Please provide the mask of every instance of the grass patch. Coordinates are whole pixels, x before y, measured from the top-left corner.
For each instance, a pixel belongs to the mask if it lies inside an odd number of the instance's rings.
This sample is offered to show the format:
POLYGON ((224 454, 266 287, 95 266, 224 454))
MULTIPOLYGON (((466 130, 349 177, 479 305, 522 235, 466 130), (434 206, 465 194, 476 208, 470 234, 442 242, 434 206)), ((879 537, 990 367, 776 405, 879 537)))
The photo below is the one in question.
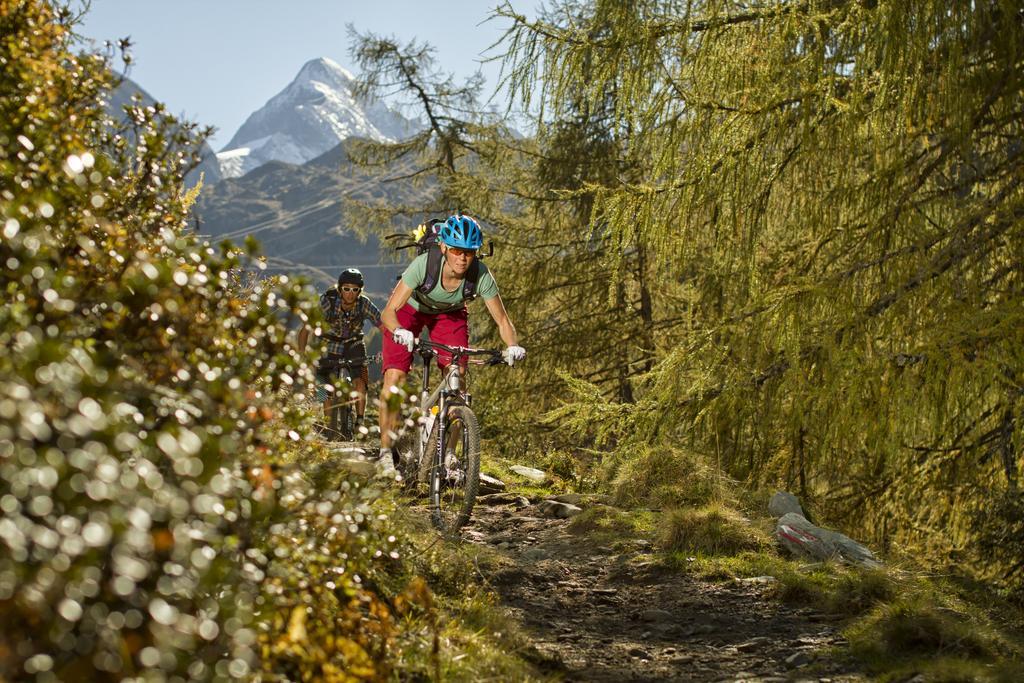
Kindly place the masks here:
POLYGON ((697 455, 677 449, 665 448, 649 448, 619 465, 611 481, 611 491, 615 505, 626 508, 645 507, 663 508, 704 505, 722 497, 722 478, 697 455))
POLYGON ((510 463, 500 459, 485 456, 481 460, 481 471, 504 482, 518 494, 533 500, 547 498, 563 493, 569 492, 570 487, 568 482, 554 475, 549 471, 541 467, 531 464, 525 466, 540 468, 548 474, 548 480, 542 484, 538 484, 512 471, 509 466, 520 463, 510 463))
POLYGON ((407 546, 401 571, 392 576, 396 582, 414 582, 416 577, 422 577, 431 597, 418 599, 418 604, 431 603, 431 609, 420 609, 407 616, 396 650, 400 652, 400 669, 404 680, 442 680, 461 681, 494 680, 541 681, 549 679, 520 654, 530 651, 530 640, 500 605, 496 596, 487 585, 488 578, 512 563, 488 546, 441 540, 430 526, 428 515, 423 510, 406 508, 395 511, 396 522, 407 531, 407 546))
POLYGON ((632 518, 629 514, 623 511, 609 506, 595 505, 585 509, 569 521, 568 530, 577 534, 584 534, 606 532, 620 534, 634 531, 636 527, 632 518))
POLYGON ((905 673, 920 673, 928 681, 1024 681, 1024 656, 1019 643, 1000 630, 987 613, 922 579, 913 580, 906 593, 889 602, 878 605, 846 630, 851 653, 883 680, 899 680, 905 673))
POLYGON ((744 551, 756 550, 768 547, 770 540, 765 533, 753 526, 736 511, 719 503, 713 503, 698 509, 673 509, 660 517, 656 531, 658 545, 671 553, 682 553, 690 555, 712 556, 735 555, 744 551))
POLYGON ((667 554, 666 562, 707 580, 726 581, 769 576, 775 579, 771 589, 781 602, 811 607, 845 621, 849 648, 838 656, 850 656, 880 681, 907 681, 920 673, 924 681, 959 682, 973 681, 1016 682, 1024 680, 1024 652, 1020 634, 1007 625, 1019 623, 1020 611, 1003 603, 993 603, 954 584, 939 582, 894 568, 867 570, 835 563, 806 564, 786 559, 770 551, 743 551, 735 555, 711 556, 678 552, 667 554))

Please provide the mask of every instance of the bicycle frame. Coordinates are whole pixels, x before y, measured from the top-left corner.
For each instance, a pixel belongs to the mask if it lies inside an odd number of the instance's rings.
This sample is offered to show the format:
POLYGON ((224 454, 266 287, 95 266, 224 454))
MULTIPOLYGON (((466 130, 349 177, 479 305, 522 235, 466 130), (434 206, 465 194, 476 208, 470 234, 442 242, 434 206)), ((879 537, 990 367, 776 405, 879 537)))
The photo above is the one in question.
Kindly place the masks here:
MULTIPOLYGON (((329 358, 324 364, 333 373, 337 373, 337 380, 351 385, 355 377, 353 370, 375 363, 381 363, 381 353, 361 358, 347 359, 340 357, 329 358)), ((356 399, 350 397, 346 402, 351 403, 356 399)))
POLYGON ((373 356, 349 359, 338 356, 329 356, 321 362, 321 368, 326 369, 330 378, 330 386, 325 405, 325 421, 328 434, 339 434, 345 440, 354 437, 354 422, 350 422, 358 397, 351 389, 354 385, 354 369, 366 367, 370 362, 380 362, 380 354, 373 356), (347 396, 342 396, 340 390, 344 386, 351 388, 347 396))
MULTIPOLYGON (((417 468, 423 465, 426 455, 425 450, 436 419, 447 414, 448 408, 454 405, 463 405, 470 406, 472 397, 464 388, 461 367, 461 360, 469 361, 470 356, 487 356, 488 360, 476 362, 483 364, 493 364, 502 362, 498 351, 465 347, 454 347, 417 339, 417 351, 422 359, 424 367, 419 402, 420 417, 417 422, 417 438, 414 447, 417 468), (434 389, 430 391, 430 383, 433 359, 438 355, 438 349, 451 355, 451 362, 444 371, 444 376, 434 389)), ((443 461, 445 440, 447 429, 446 420, 442 419, 438 424, 438 437, 435 452, 431 454, 431 467, 438 467, 443 461)))
MULTIPOLYGON (((424 363, 424 367, 419 406, 421 413, 417 426, 419 437, 417 441, 417 462, 422 464, 425 456, 424 450, 429 440, 434 422, 439 416, 445 415, 448 407, 454 399, 468 405, 471 399, 470 395, 462 390, 462 381, 461 372, 456 359, 445 369, 443 378, 432 391, 429 390, 433 358, 437 355, 436 350, 425 344, 419 344, 419 351, 424 363), (436 407, 436 413, 432 410, 436 407)), ((444 456, 440 452, 443 448, 445 432, 445 422, 443 418, 439 424, 438 453, 432 454, 433 465, 437 465, 437 458, 444 456)))

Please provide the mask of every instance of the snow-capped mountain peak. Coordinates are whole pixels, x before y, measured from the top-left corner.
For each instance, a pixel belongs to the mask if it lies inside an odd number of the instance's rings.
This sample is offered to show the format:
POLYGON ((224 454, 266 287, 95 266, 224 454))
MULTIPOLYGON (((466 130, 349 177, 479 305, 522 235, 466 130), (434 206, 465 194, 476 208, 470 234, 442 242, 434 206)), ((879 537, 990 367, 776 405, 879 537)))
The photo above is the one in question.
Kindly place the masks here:
POLYGON ((322 57, 307 62, 300 70, 294 82, 309 81, 319 81, 339 87, 347 86, 356 76, 330 58, 322 57))
POLYGON ((404 138, 414 133, 418 126, 381 102, 358 100, 352 92, 353 74, 332 60, 322 57, 305 63, 293 81, 250 116, 218 156, 222 163, 222 171, 228 177, 242 175, 271 160, 302 164, 333 148, 348 137, 363 137, 385 142, 404 138))

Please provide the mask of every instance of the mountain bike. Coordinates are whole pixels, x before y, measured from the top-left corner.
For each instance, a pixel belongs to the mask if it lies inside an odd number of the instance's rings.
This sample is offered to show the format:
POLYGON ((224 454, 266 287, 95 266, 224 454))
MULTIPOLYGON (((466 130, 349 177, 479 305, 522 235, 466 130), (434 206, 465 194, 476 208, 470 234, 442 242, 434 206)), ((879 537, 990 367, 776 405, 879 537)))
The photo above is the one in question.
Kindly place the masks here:
POLYGON ((459 366, 463 363, 483 365, 500 365, 506 362, 502 351, 453 346, 417 339, 417 352, 423 363, 422 387, 419 398, 419 413, 415 429, 402 435, 395 444, 401 471, 408 486, 427 486, 433 526, 446 535, 453 535, 470 519, 478 491, 480 470, 480 433, 478 421, 470 406, 472 397, 465 389, 459 366), (432 362, 439 352, 450 354, 451 360, 436 388, 430 389, 432 362))
POLYGON ((329 354, 320 359, 318 366, 321 372, 329 373, 331 383, 334 387, 333 394, 329 393, 330 403, 327 412, 325 430, 329 440, 349 441, 354 438, 356 431, 356 413, 353 406, 357 398, 352 395, 344 396, 338 391, 339 387, 353 387, 353 377, 362 367, 372 362, 380 362, 381 354, 360 358, 346 359, 341 355, 329 354))

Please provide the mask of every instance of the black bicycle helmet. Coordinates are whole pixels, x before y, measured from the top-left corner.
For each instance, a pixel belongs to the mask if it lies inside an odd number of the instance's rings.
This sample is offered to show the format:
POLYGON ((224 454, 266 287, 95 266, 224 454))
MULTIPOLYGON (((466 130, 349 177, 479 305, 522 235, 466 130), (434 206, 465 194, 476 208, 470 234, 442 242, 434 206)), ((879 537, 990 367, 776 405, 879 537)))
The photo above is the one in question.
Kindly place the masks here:
POLYGON ((364 284, 364 279, 362 274, 357 268, 348 268, 339 275, 338 282, 338 286, 345 284, 353 284, 363 288, 364 284))

